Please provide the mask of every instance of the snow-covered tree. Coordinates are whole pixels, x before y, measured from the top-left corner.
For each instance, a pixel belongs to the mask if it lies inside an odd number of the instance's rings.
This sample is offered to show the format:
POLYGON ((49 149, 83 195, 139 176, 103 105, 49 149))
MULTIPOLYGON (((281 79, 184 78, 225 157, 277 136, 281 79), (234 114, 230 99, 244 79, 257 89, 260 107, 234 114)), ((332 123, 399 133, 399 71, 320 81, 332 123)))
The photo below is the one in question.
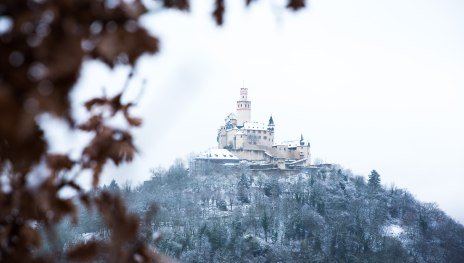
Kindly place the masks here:
POLYGON ((369 176, 368 182, 369 186, 377 188, 380 187, 380 181, 381 183, 380 176, 376 170, 372 170, 369 176))

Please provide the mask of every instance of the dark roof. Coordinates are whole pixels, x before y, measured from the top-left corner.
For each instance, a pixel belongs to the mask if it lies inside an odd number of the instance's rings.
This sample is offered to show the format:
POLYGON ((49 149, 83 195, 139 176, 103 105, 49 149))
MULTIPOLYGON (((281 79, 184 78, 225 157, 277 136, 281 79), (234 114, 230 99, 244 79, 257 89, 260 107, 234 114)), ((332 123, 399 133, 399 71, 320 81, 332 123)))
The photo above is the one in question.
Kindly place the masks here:
POLYGON ((271 115, 269 120, 269 124, 267 125, 274 125, 274 123, 272 115, 271 115))

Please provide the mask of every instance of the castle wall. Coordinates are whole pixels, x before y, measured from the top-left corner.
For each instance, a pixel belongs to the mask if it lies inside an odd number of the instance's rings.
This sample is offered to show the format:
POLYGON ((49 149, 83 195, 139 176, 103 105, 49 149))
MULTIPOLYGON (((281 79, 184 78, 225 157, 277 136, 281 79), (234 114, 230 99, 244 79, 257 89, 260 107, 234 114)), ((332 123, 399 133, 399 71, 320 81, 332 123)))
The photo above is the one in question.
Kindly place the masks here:
POLYGON ((310 146, 308 145, 304 145, 302 146, 298 146, 297 149, 300 153, 300 155, 299 159, 307 159, 305 164, 309 166, 311 163, 310 146))
POLYGON ((284 159, 296 160, 307 159, 305 165, 310 165, 311 161, 310 149, 310 145, 294 145, 284 144, 271 146, 270 140, 273 140, 273 133, 261 131, 261 138, 257 130, 231 129, 233 130, 221 130, 219 135, 220 137, 219 148, 226 148, 234 150, 239 158, 254 161, 266 160, 270 158, 263 153, 266 152, 274 158, 279 159, 279 158, 284 159), (266 135, 272 134, 271 137, 264 138, 265 133, 266 135), (250 139, 250 135, 254 135, 256 137, 250 139))
POLYGON ((289 147, 286 145, 274 145, 269 153, 276 157, 281 158, 297 160, 304 159, 308 159, 307 163, 309 166, 310 162, 310 149, 309 145, 306 145, 294 147, 289 147))
POLYGON ((223 128, 220 129, 218 136, 218 148, 235 148, 236 146, 236 135, 238 131, 237 129, 227 130, 226 130, 223 128))
POLYGON ((227 131, 226 135, 227 141, 227 147, 230 148, 228 147, 234 148, 235 146, 235 139, 236 133, 239 131, 236 129, 231 130, 227 131))
POLYGON ((274 133, 266 130, 249 130, 247 129, 243 131, 246 136, 246 146, 259 145, 268 148, 272 147, 272 145, 274 141, 274 133))
POLYGON ((284 158, 289 159, 290 156, 288 147, 286 146, 288 145, 274 145, 271 150, 270 154, 271 154, 276 157, 280 158, 284 158))
POLYGON ((251 161, 265 161, 270 162, 272 161, 270 156, 267 155, 264 150, 231 150, 232 153, 240 159, 243 159, 251 161))
POLYGON ((224 127, 221 127, 218 132, 218 136, 217 139, 218 143, 218 147, 219 149, 223 148, 227 145, 226 130, 225 132, 224 127))
POLYGON ((266 131, 248 130, 243 130, 234 129, 230 130, 221 130, 219 133, 219 139, 218 144, 219 148, 229 148, 230 145, 234 149, 245 149, 256 150, 263 149, 270 150, 274 139, 273 132, 266 131))
MULTIPOLYGON (((250 122, 251 120, 251 109, 249 108, 238 108, 237 111, 237 125, 241 126, 246 122, 250 122)), ((239 101, 238 103, 240 103, 239 101)))
POLYGON ((238 133, 237 135, 236 133, 235 140, 235 145, 234 149, 243 149, 244 147, 244 145, 246 137, 243 133, 238 133))

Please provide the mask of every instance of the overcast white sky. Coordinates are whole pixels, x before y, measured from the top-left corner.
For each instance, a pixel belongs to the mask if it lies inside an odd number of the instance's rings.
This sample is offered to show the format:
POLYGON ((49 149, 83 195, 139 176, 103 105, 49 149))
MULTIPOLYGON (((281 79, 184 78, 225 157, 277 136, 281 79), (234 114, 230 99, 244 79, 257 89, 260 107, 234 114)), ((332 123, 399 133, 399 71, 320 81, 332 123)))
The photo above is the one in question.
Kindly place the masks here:
MULTIPOLYGON (((149 168, 167 166, 175 159, 216 146, 216 132, 228 113, 235 111, 235 104, 244 80, 252 102, 252 120, 266 122, 272 112, 276 125, 277 140, 298 139, 301 132, 311 143, 313 157, 332 163, 337 163, 357 174, 366 176, 374 168, 381 174, 382 182, 410 190, 419 200, 436 203, 455 219, 464 222, 464 50, 464 2, 459 0, 388 0, 382 1, 360 0, 312 0, 306 10, 294 14, 279 7, 280 1, 261 0, 245 10, 242 1, 228 1, 225 27, 216 27, 210 17, 212 1, 195 1, 190 13, 170 11, 147 15, 142 20, 143 24, 162 41, 161 53, 140 59, 126 99, 135 98, 140 90, 142 78, 148 81, 138 108, 133 111, 144 118, 144 126, 135 133, 141 156, 134 162, 119 170, 107 169, 104 181, 109 182, 113 177, 120 182, 128 180, 137 183, 149 178, 149 168)), ((107 93, 119 92, 129 68, 119 67, 112 71, 98 62, 88 62, 84 68, 74 95, 79 102, 101 92, 101 86, 107 86, 107 93)), ((56 124, 49 136, 59 137, 60 130, 56 124)), ((55 148, 60 149, 66 142, 55 139, 55 148)), ((82 116, 81 110, 76 103, 76 116, 82 116)), ((63 136, 61 140, 78 140, 63 136)))

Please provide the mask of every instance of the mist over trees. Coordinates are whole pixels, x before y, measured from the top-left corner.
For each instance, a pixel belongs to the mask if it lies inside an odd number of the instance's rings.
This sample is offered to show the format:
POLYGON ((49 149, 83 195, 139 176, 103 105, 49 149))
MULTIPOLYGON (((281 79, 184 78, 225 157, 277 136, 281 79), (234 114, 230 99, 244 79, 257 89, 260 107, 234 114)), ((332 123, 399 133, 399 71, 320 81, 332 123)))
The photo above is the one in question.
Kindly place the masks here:
MULTIPOLYGON (((105 187, 121 192, 132 212, 142 215, 155 201, 159 206, 157 215, 151 223, 150 234, 161 235, 157 248, 164 253, 183 262, 403 262, 462 262, 464 258, 464 227, 450 218, 433 204, 418 202, 408 191, 391 186, 386 188, 377 183, 381 176, 373 170, 369 177, 378 179, 368 181, 338 166, 322 168, 316 172, 290 176, 253 171, 244 166, 240 169, 217 168, 192 175, 180 160, 168 169, 153 169, 151 179, 135 187, 115 187, 115 182, 105 187)), ((94 227, 84 223, 79 234, 69 237, 68 242, 85 237, 84 233, 92 233, 96 239, 106 237, 104 228, 94 232, 94 227)))

